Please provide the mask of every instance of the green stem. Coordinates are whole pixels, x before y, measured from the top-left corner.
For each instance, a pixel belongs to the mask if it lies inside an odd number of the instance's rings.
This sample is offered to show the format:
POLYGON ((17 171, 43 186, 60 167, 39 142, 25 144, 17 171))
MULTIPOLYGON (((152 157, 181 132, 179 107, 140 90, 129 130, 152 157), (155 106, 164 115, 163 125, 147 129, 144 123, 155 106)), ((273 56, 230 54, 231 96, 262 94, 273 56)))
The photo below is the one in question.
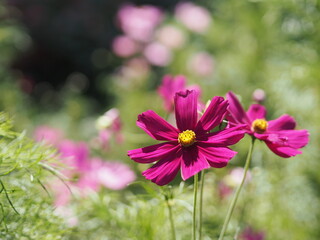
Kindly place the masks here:
POLYGON ((194 195, 193 204, 194 202, 193 209, 193 227, 192 236, 192 240, 196 240, 196 212, 197 200, 198 184, 198 174, 195 174, 194 177, 194 195))
POLYGON ((247 172, 249 168, 252 156, 252 153, 255 139, 253 136, 252 139, 249 149, 247 157, 245 164, 243 177, 241 182, 237 189, 235 194, 230 205, 224 222, 219 238, 219 240, 223 240, 224 235, 226 231, 231 217, 237 201, 242 188, 246 178, 247 172))
POLYGON ((172 240, 176 240, 176 236, 174 223, 173 219, 172 208, 171 204, 170 199, 168 199, 167 195, 166 197, 166 201, 168 209, 169 215, 170 224, 171 228, 172 240))
POLYGON ((203 239, 202 238, 202 226, 203 210, 203 194, 204 184, 204 180, 205 170, 203 170, 201 174, 200 183, 200 198, 199 215, 199 240, 203 239))

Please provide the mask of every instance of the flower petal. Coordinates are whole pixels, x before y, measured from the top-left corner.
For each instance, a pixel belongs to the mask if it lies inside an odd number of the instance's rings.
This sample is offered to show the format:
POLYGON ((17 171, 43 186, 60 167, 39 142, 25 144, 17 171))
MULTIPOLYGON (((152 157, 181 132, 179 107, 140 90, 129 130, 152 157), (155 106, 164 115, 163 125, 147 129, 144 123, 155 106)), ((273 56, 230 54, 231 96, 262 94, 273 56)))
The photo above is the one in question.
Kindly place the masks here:
POLYGON ((131 150, 128 151, 128 156, 133 160, 140 163, 151 163, 156 161, 172 153, 177 151, 177 149, 181 147, 180 146, 177 142, 167 142, 154 145, 153 145, 142 148, 131 150))
POLYGON ((181 164, 181 156, 182 152, 178 150, 175 154, 171 154, 162 159, 155 164, 150 168, 143 172, 142 174, 146 179, 150 180, 158 185, 162 186, 167 184, 173 180, 177 174, 180 168, 181 164))
POLYGON ((202 170, 207 168, 211 168, 205 157, 200 153, 199 153, 197 148, 194 144, 193 146, 186 148, 182 148, 182 160, 183 160, 181 164, 181 176, 183 180, 185 180, 196 174, 202 170))
POLYGON ((203 145, 200 143, 199 142, 198 147, 199 151, 203 154, 211 166, 216 168, 220 168, 226 166, 230 159, 234 157, 234 156, 238 153, 226 147, 215 147, 203 145))
POLYGON ((294 156, 297 154, 302 153, 296 149, 298 149, 303 147, 306 146, 309 140, 309 134, 307 130, 285 130, 281 131, 263 134, 255 134, 255 137, 266 142, 267 145, 273 152, 282 157, 289 157, 294 156))
POLYGON ((228 105, 228 101, 224 100, 222 97, 218 97, 218 96, 213 98, 210 104, 199 121, 196 128, 196 132, 206 132, 212 129, 220 124, 225 116, 228 105))
POLYGON ((176 92, 181 91, 185 89, 186 78, 183 75, 174 77, 170 75, 167 75, 163 77, 161 86, 158 89, 158 94, 162 97, 164 101, 165 109, 170 112, 173 108, 174 96, 176 92))
POLYGON ((286 114, 274 120, 268 121, 268 130, 272 131, 287 130, 291 130, 295 128, 296 124, 296 123, 293 117, 290 116, 286 114))
POLYGON ((148 110, 138 116, 137 125, 153 138, 157 140, 169 140, 167 141, 177 140, 179 132, 178 130, 158 115, 153 111, 152 110, 148 110))
POLYGON ((224 147, 235 144, 243 138, 245 133, 245 129, 244 131, 242 128, 247 125, 239 125, 239 126, 226 129, 216 132, 207 134, 197 139, 197 142, 201 143, 202 146, 206 145, 207 146, 224 147))
POLYGON ((249 117, 250 121, 253 121, 257 119, 265 119, 266 113, 266 108, 264 106, 257 104, 252 104, 249 108, 249 110, 247 112, 247 116, 249 117))
POLYGON ((191 130, 195 128, 197 120, 197 102, 198 94, 196 91, 192 90, 185 90, 187 91, 183 91, 176 93, 174 100, 175 102, 175 113, 177 126, 180 131, 191 130))
POLYGON ((246 113, 241 105, 239 101, 234 93, 230 91, 230 92, 227 93, 227 99, 229 102, 228 112, 232 115, 232 119, 238 123, 246 124, 250 124, 248 117, 246 113))

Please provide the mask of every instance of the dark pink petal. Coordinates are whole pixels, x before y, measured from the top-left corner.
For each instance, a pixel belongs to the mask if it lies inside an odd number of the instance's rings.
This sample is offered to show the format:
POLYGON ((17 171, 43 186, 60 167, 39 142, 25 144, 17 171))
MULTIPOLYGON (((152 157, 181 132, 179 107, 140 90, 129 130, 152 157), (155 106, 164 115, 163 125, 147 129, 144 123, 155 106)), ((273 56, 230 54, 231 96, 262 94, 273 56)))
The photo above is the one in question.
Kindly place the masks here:
POLYGON ((230 91, 230 92, 227 93, 227 100, 229 101, 229 105, 228 109, 229 113, 233 116, 233 120, 237 122, 238 123, 246 124, 250 125, 250 122, 246 113, 241 105, 239 101, 234 93, 230 91))
POLYGON ((225 100, 221 97, 214 97, 208 107, 199 121, 196 128, 196 132, 206 132, 212 129, 220 124, 225 116, 228 105, 228 101, 225 100))
POLYGON ((226 147, 214 147, 203 145, 200 143, 199 142, 197 146, 199 150, 199 152, 200 152, 204 155, 207 160, 212 167, 219 168, 226 166, 227 164, 230 160, 232 158, 238 153, 226 147))
POLYGON ((252 104, 249 108, 249 110, 247 112, 247 116, 249 117, 250 121, 253 121, 257 119, 265 119, 266 115, 266 108, 264 106, 257 104, 252 104))
POLYGON ((180 146, 177 142, 167 142, 159 144, 158 144, 137 149, 131 150, 128 151, 128 156, 133 160, 140 163, 151 163, 157 161, 162 158, 177 151, 177 149, 181 147, 180 146))
POLYGON ((274 120, 268 121, 268 131, 274 131, 287 130, 291 130, 295 128, 296 124, 296 123, 293 117, 290 116, 285 114, 278 118, 274 120))
POLYGON ((255 134, 255 137, 261 140, 265 141, 269 148, 278 155, 282 157, 290 157, 300 153, 302 153, 296 149, 298 149, 303 147, 308 144, 309 138, 309 134, 307 130, 285 130, 281 131, 263 134, 255 134))
POLYGON ((197 121, 197 102, 198 94, 196 91, 192 90, 185 90, 187 91, 183 91, 176 93, 174 101, 175 101, 175 114, 176 118, 177 126, 180 131, 191 130, 195 128, 197 121))
POLYGON ((192 147, 184 148, 182 148, 182 160, 183 160, 181 164, 181 175, 183 180, 185 180, 193 176, 199 172, 204 169, 210 168, 210 166, 205 157, 200 153, 199 153, 197 148, 194 144, 192 147))
POLYGON ((162 186, 167 184, 173 180, 177 174, 180 168, 181 164, 181 157, 182 152, 180 151, 176 151, 178 152, 169 155, 159 161, 150 168, 143 172, 142 174, 146 179, 150 180, 158 185, 162 186))
POLYGON ((169 140, 167 141, 177 140, 179 132, 178 130, 154 112, 152 110, 148 110, 138 116, 137 125, 141 128, 152 137, 157 140, 169 140))
POLYGON ((243 138, 246 131, 241 129, 246 125, 239 125, 238 127, 234 127, 226 129, 216 132, 207 134, 207 135, 202 136, 199 138, 197 138, 197 142, 201 143, 202 146, 206 145, 207 146, 224 147, 235 144, 243 138))
POLYGON ((298 154, 302 154, 302 152, 296 149, 289 147, 283 147, 276 145, 278 144, 267 143, 267 145, 271 151, 278 155, 279 156, 284 158, 288 158, 294 156, 298 154))

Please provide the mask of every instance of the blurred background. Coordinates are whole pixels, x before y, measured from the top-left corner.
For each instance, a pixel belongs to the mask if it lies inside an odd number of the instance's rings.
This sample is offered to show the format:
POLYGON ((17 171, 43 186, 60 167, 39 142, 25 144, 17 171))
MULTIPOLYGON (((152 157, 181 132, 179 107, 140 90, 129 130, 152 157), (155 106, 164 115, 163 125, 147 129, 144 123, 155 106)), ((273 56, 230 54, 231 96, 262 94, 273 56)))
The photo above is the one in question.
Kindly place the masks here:
MULTIPOLYGON (((165 75, 186 75, 186 86, 195 85, 202 89, 201 98, 204 103, 214 96, 224 96, 229 91, 236 92, 246 109, 253 102, 262 103, 268 108, 268 120, 274 119, 285 113, 292 115, 298 123, 297 129, 307 129, 310 133, 310 144, 303 149, 303 154, 289 159, 282 159, 269 151, 264 144, 259 142, 255 149, 251 172, 252 178, 250 183, 242 193, 238 209, 230 226, 230 235, 225 239, 233 239, 234 233, 238 233, 239 239, 251 240, 304 239, 316 240, 320 238, 320 176, 319 172, 320 68, 320 2, 316 0, 269 1, 259 0, 238 1, 234 0, 192 1, 186 2, 167 0, 158 1, 44 0, 2 0, 0 5, 0 109, 13 116, 15 131, 25 131, 28 136, 37 140, 37 130, 44 126, 55 134, 60 131, 66 140, 86 143, 92 157, 119 162, 128 166, 135 175, 134 179, 143 184, 133 184, 123 190, 106 186, 88 197, 78 196, 66 206, 72 210, 72 218, 56 214, 56 223, 52 219, 51 239, 168 239, 166 209, 162 199, 162 193, 157 187, 143 179, 141 173, 146 167, 131 161, 126 155, 127 150, 149 145, 155 143, 135 125, 137 115, 151 108, 163 117, 172 118, 172 113, 166 109, 158 90, 165 75), (63 226, 59 218, 67 219, 63 226)), ((205 188, 205 210, 204 239, 217 239, 235 183, 231 181, 233 170, 244 165, 249 139, 245 138, 234 149, 240 153, 230 163, 227 168, 208 171, 205 188)), ((181 185, 178 176, 171 189, 176 198, 175 211, 178 239, 191 239, 185 229, 191 224, 190 207, 192 203, 191 181, 181 185)), ((45 239, 39 230, 22 230, 12 223, 8 228, 20 235, 3 235, 10 239, 23 236, 27 239, 45 239)), ((34 221, 45 222, 51 216, 49 211, 47 216, 30 216, 34 221)), ((48 200, 44 193, 39 194, 41 201, 49 201, 48 206, 53 206, 54 199, 48 200)), ((12 219, 19 218, 11 214, 12 219)))

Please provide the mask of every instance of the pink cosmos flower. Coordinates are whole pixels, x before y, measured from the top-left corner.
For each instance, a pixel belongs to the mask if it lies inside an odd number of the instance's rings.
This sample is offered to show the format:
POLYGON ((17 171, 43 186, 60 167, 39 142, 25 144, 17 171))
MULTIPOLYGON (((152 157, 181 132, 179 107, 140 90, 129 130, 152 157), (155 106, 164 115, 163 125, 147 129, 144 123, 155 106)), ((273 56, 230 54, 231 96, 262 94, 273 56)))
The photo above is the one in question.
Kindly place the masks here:
MULTIPOLYGON (((158 93, 162 98, 164 102, 164 106, 165 110, 169 112, 173 111, 173 105, 175 93, 181 91, 186 90, 186 79, 184 76, 180 75, 174 77, 170 75, 165 75, 162 80, 162 84, 159 87, 157 91, 158 93)), ((201 90, 199 86, 195 85, 191 86, 189 86, 188 89, 195 90, 198 94, 199 95, 201 94, 201 90)))
POLYGON ((113 190, 119 190, 125 188, 130 183, 135 180, 135 173, 126 165, 119 162, 108 162, 98 158, 90 158, 89 153, 89 149, 86 143, 82 142, 75 142, 68 140, 60 142, 59 151, 62 158, 62 162, 66 165, 65 169, 61 171, 70 181, 68 184, 70 188, 69 190, 61 181, 55 181, 51 183, 55 194, 55 206, 64 206, 70 201, 71 197, 70 189, 74 192, 83 197, 87 195, 91 192, 95 192, 99 190, 101 186, 103 186, 113 190))
POLYGON ((137 125, 153 138, 160 141, 166 141, 162 143, 138 149, 128 151, 128 156, 133 160, 139 163, 151 163, 158 161, 150 168, 143 172, 144 177, 159 185, 165 185, 172 181, 181 168, 181 176, 184 181, 204 169, 212 167, 219 168, 226 166, 228 162, 236 153, 227 147, 238 142, 244 136, 244 132, 235 128, 230 128, 226 130, 210 133, 210 131, 221 123, 226 113, 228 102, 221 97, 214 97, 202 116, 198 121, 197 104, 198 94, 193 90, 187 90, 176 93, 174 100, 175 106, 175 113, 177 128, 173 126, 151 110, 146 111, 138 116, 137 125))
POLYGON ((113 136, 115 137, 116 143, 122 143, 123 141, 122 127, 122 123, 120 117, 120 113, 118 109, 116 108, 112 108, 99 117, 96 122, 96 127, 99 131, 99 136, 98 141, 101 147, 108 150, 110 141, 113 136))
POLYGON ((251 135, 265 142, 270 150, 281 157, 287 158, 302 153, 299 149, 307 145, 309 138, 308 139, 309 134, 307 130, 294 130, 296 123, 293 117, 286 114, 274 120, 268 121, 265 118, 266 114, 266 110, 264 106, 257 104, 252 104, 247 112, 245 112, 234 93, 230 92, 226 95, 229 102, 228 117, 230 127, 236 126, 241 124, 245 124, 244 130, 245 130, 247 134, 251 135))
POLYGON ((166 66, 170 63, 172 59, 172 55, 170 49, 164 45, 158 42, 152 42, 146 46, 143 52, 144 57, 148 60, 149 63, 155 66, 162 66, 160 67, 166 66))
POLYGON ((34 136, 35 140, 39 142, 43 141, 44 142, 47 144, 54 146, 56 146, 58 143, 63 137, 63 132, 58 129, 43 125, 44 126, 39 126, 35 129, 34 136))
POLYGON ((156 36, 159 42, 171 49, 179 49, 183 47, 184 47, 186 41, 186 37, 184 32, 180 29, 176 27, 173 25, 166 25, 157 30, 156 36))
POLYGON ((206 32, 210 25, 212 21, 212 19, 209 12, 204 8, 194 4, 190 2, 184 2, 177 5, 175 13, 176 18, 186 26, 190 30, 198 33, 202 33, 206 32))
POLYGON ((189 69, 193 70, 191 71, 193 72, 200 76, 209 76, 213 73, 214 67, 214 62, 213 58, 209 53, 205 52, 200 52, 195 54, 191 57, 191 58, 188 65, 189 65, 189 69))
POLYGON ((162 11, 158 8, 150 5, 140 6, 135 6, 131 4, 127 4, 122 6, 118 13, 117 17, 119 21, 120 26, 124 33, 132 38, 132 39, 143 42, 147 42, 150 41, 153 35, 154 28, 162 21, 163 15, 162 11))
POLYGON ((123 36, 117 36, 113 41, 112 45, 112 49, 115 54, 120 57, 125 57, 123 58, 129 57, 133 55, 139 51, 139 45, 133 40, 129 37, 125 35, 121 35, 123 36))

